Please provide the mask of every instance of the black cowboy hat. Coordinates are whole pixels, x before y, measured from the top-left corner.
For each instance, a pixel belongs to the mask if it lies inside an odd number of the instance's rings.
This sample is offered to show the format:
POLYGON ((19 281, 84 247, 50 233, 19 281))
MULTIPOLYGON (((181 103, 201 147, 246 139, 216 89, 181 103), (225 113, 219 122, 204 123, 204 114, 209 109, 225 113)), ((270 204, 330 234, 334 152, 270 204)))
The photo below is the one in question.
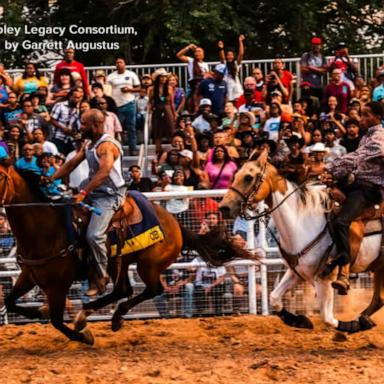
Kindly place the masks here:
POLYGON ((277 149, 277 144, 276 142, 265 137, 260 139, 259 139, 255 141, 255 147, 257 146, 261 146, 264 144, 268 144, 270 148, 269 155, 270 153, 270 155, 275 153, 277 149))
POLYGON ((300 148, 302 148, 304 146, 305 142, 303 138, 296 135, 292 135, 290 138, 286 139, 284 139, 287 145, 289 146, 293 144, 298 143, 300 148))

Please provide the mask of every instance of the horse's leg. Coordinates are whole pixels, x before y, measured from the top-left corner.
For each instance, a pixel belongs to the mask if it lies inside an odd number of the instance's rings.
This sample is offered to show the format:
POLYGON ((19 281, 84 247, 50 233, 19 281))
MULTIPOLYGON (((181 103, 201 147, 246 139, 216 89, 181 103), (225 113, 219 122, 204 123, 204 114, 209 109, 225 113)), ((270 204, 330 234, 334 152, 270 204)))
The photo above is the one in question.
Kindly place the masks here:
POLYGON ((369 316, 378 311, 384 304, 384 268, 377 270, 374 273, 374 293, 371 302, 367 308, 362 312, 362 315, 369 316))
POLYGON ((16 300, 28 292, 36 285, 31 276, 27 271, 23 270, 17 279, 15 284, 10 293, 5 300, 5 304, 7 308, 7 311, 17 313, 30 319, 39 319, 44 318, 44 315, 38 308, 21 306, 16 304, 16 300))
POLYGON ((57 287, 49 288, 46 292, 48 301, 49 309, 50 316, 52 325, 58 330, 60 331, 72 341, 78 341, 86 344, 93 345, 94 341, 93 335, 90 331, 86 329, 80 332, 71 329, 64 324, 63 319, 66 300, 67 289, 63 287, 57 287))
POLYGON ((331 280, 326 278, 324 279, 318 278, 314 283, 317 297, 319 302, 320 310, 320 316, 323 322, 326 324, 336 328, 338 325, 338 320, 334 316, 334 290, 331 284, 331 280))
POLYGON ((93 313, 93 312, 121 299, 122 298, 131 296, 133 292, 132 288, 129 281, 128 272, 129 262, 122 258, 125 260, 121 260, 121 267, 119 263, 113 263, 113 267, 118 269, 118 271, 113 271, 112 276, 113 280, 115 281, 113 291, 108 294, 88 303, 84 303, 82 309, 76 316, 75 321, 74 319, 75 330, 79 331, 85 328, 87 323, 87 317, 93 313))
POLYGON ((275 289, 271 292, 270 297, 270 301, 273 308, 284 323, 290 326, 300 328, 304 328, 313 329, 313 324, 307 317, 303 315, 295 315, 288 311, 284 308, 282 300, 284 295, 287 291, 291 289, 299 282, 299 278, 292 269, 288 269, 279 283, 275 289))
POLYGON ((163 287, 160 281, 160 275, 164 268, 164 267, 158 265, 154 265, 153 260, 149 257, 144 261, 142 260, 138 262, 137 269, 138 273, 146 286, 144 290, 139 294, 124 302, 119 304, 112 318, 112 330, 117 331, 121 328, 124 320, 123 317, 127 312, 135 306, 142 302, 153 298, 163 292, 163 287))

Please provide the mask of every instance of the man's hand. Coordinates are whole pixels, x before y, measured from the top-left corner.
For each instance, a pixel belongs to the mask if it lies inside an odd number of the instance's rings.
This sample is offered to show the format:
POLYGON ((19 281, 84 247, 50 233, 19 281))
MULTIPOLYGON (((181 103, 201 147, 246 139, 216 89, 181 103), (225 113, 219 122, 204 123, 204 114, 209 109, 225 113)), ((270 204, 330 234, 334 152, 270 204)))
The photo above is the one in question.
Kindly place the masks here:
POLYGON ((224 42, 223 41, 219 41, 218 44, 218 48, 220 49, 224 49, 224 42))
POLYGON ((244 41, 245 40, 245 36, 242 34, 240 34, 239 37, 239 41, 244 41))
POLYGON ((73 196, 72 197, 73 200, 75 204, 79 204, 79 203, 83 202, 84 198, 85 200, 85 195, 83 194, 77 193, 79 194, 77 194, 73 196))
POLYGON ((326 185, 328 186, 332 186, 334 183, 334 179, 332 174, 326 171, 324 171, 320 176, 320 181, 326 185))

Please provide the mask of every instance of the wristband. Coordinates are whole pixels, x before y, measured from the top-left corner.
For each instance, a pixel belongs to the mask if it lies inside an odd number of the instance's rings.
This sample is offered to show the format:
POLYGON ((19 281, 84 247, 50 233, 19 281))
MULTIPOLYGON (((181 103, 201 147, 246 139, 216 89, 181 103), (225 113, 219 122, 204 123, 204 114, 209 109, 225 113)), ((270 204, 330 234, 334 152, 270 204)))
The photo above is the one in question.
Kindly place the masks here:
POLYGON ((85 197, 88 195, 88 192, 83 189, 79 191, 79 195, 80 194, 85 197))

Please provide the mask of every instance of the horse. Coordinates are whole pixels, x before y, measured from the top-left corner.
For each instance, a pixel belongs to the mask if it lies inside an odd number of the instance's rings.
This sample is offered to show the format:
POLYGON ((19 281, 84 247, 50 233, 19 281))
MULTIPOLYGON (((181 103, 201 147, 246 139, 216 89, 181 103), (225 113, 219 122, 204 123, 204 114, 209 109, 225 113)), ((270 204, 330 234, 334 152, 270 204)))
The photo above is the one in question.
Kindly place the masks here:
POLYGON ((78 315, 74 330, 64 324, 63 317, 67 293, 72 283, 78 275, 80 266, 78 253, 74 246, 67 229, 64 204, 43 202, 38 192, 38 185, 33 185, 12 166, 0 165, 0 205, 4 207, 13 233, 17 241, 18 260, 21 268, 21 272, 12 290, 5 300, 6 310, 18 313, 30 319, 46 319, 46 309, 18 305, 16 301, 37 285, 44 291, 47 297, 50 318, 52 325, 69 339, 91 345, 95 342, 92 333, 86 326, 86 318, 89 313, 124 298, 130 298, 119 304, 112 318, 112 328, 115 332, 123 325, 123 316, 134 306, 163 292, 163 288, 160 281, 160 274, 175 261, 184 246, 197 251, 204 260, 213 265, 220 265, 225 261, 237 256, 242 257, 244 251, 236 247, 224 233, 211 232, 204 235, 198 235, 181 226, 175 218, 162 207, 152 204, 164 233, 163 240, 143 250, 114 257, 110 270, 114 285, 113 292, 85 305, 78 315), (128 266, 137 261, 137 270, 145 285, 143 292, 131 298, 133 291, 128 279, 128 266))
POLYGON ((323 322, 337 330, 351 333, 371 329, 375 324, 369 317, 384 305, 384 268, 381 252, 381 243, 382 231, 372 233, 372 236, 364 237, 358 250, 357 257, 351 268, 352 274, 371 270, 374 275, 374 293, 370 304, 356 319, 349 321, 338 321, 334 315, 334 291, 331 284, 335 277, 336 270, 329 277, 321 277, 321 272, 328 256, 334 256, 336 251, 327 224, 327 215, 331 202, 328 192, 324 186, 309 184, 298 185, 287 180, 268 160, 268 153, 265 149, 256 159, 250 158, 237 173, 231 186, 219 205, 219 209, 226 218, 257 211, 260 207, 260 202, 264 201, 269 209, 252 216, 256 217, 271 216, 280 235, 279 248, 288 268, 280 282, 270 294, 270 303, 276 314, 289 326, 312 329, 313 325, 307 316, 290 313, 284 306, 282 299, 284 294, 295 287, 300 280, 306 280, 314 286, 320 306, 320 316, 323 322))

